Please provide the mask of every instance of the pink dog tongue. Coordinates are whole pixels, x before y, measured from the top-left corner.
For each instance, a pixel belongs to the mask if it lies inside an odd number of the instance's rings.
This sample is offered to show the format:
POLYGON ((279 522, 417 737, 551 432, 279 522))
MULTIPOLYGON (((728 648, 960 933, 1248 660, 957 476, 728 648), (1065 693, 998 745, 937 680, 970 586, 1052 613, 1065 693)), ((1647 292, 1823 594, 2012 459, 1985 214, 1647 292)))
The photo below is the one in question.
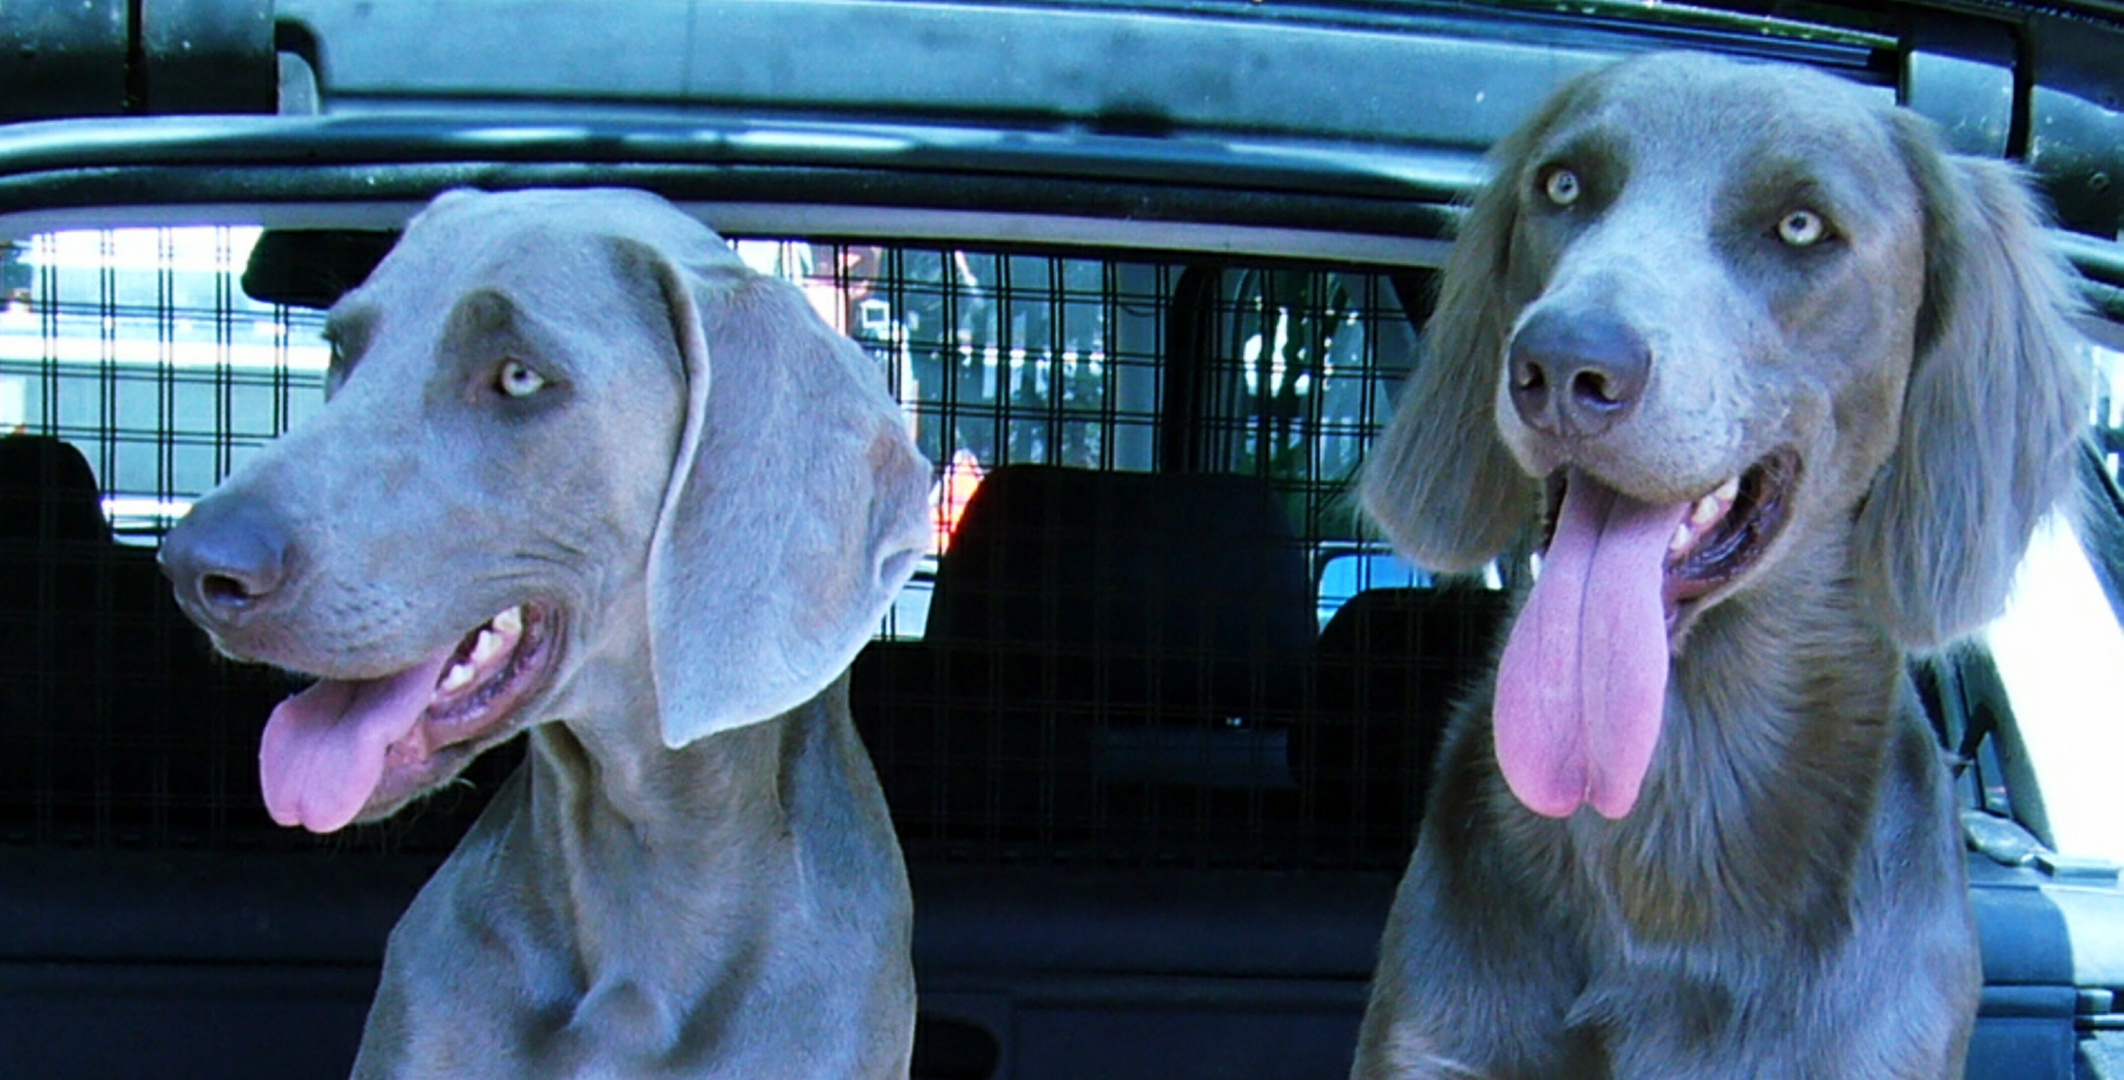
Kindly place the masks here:
POLYGON ((1688 506, 1654 506, 1636 502, 1575 471, 1568 479, 1563 507, 1538 579, 1510 633, 1499 664, 1493 717, 1496 756, 1514 795, 1536 813, 1563 818, 1587 803, 1609 820, 1627 815, 1638 796, 1662 722, 1670 650, 1663 590, 1665 552, 1688 506))
POLYGON ((323 680, 283 702, 273 711, 263 736, 260 755, 261 779, 269 814, 282 826, 300 825, 320 834, 335 831, 353 821, 382 779, 388 747, 414 730, 434 694, 437 679, 452 653, 447 650, 424 664, 399 674, 371 680, 323 680))

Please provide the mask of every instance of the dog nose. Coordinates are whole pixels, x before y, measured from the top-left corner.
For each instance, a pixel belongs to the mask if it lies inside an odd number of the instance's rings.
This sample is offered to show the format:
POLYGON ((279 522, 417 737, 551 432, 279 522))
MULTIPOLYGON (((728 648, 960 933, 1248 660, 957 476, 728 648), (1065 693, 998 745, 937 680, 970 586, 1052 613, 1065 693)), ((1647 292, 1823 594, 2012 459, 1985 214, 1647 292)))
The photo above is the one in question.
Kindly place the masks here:
POLYGON ((223 502, 211 498, 199 504, 168 534, 158 553, 158 562, 171 583, 182 606, 198 620, 226 623, 258 609, 278 594, 287 577, 291 544, 285 527, 272 513, 249 501, 223 502))
POLYGON ((1507 358, 1512 401, 1521 418, 1533 429, 1555 436, 1584 437, 1600 435, 1634 408, 1647 385, 1651 367, 1650 347, 1634 329, 1614 316, 1538 312, 1515 333, 1507 358))

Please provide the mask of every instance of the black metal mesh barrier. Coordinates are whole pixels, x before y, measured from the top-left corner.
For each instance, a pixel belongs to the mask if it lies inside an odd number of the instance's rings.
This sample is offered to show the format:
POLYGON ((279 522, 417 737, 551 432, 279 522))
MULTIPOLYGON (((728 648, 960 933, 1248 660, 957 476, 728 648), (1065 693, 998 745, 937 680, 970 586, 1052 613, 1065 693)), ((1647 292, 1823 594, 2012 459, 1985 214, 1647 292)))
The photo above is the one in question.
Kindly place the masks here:
MULTIPOLYGON (((1415 344, 1393 281, 1357 270, 760 239, 737 245, 750 263, 798 281, 819 311, 871 351, 937 470, 935 551, 854 669, 856 714, 913 857, 1335 867, 1397 865, 1406 858, 1433 739, 1448 704, 1485 656, 1500 607, 1492 590, 1438 590, 1364 540, 1347 494, 1415 344)), ((390 823, 319 840, 269 826, 259 806, 255 747, 266 714, 294 680, 219 660, 177 612, 152 564, 152 544, 184 508, 257 447, 322 404, 321 314, 250 300, 237 285, 256 229, 53 233, 8 252, 0 350, 0 454, 0 839, 26 845, 449 847, 508 766, 506 755, 390 823)))

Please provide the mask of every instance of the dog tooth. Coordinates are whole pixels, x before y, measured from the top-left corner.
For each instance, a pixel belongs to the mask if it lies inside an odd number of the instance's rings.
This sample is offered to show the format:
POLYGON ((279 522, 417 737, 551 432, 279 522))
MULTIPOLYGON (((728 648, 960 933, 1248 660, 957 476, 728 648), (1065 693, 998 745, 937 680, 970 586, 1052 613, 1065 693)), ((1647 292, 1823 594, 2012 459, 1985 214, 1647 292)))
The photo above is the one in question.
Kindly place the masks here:
POLYGON ((493 618, 490 624, 494 629, 512 637, 522 630, 522 611, 520 605, 508 609, 493 618))
POLYGON ((1737 475, 1730 478, 1713 493, 1714 497, 1725 503, 1730 503, 1736 499, 1739 493, 1741 478, 1737 475))
POLYGON ((1682 522, 1677 528, 1675 533, 1670 541, 1669 553, 1678 553, 1687 549, 1693 541, 1695 535, 1688 522, 1682 522))
POLYGON ((450 666, 438 688, 443 692, 448 693, 463 689, 473 681, 475 673, 473 664, 461 662, 450 666))
POLYGON ((1703 497, 1694 504, 1689 516, 1689 523, 1698 526, 1708 526, 1722 516, 1729 504, 1712 495, 1703 497))
POLYGON ((481 629, 470 654, 470 661, 477 665, 483 665, 501 653, 506 646, 504 636, 490 629, 481 629))

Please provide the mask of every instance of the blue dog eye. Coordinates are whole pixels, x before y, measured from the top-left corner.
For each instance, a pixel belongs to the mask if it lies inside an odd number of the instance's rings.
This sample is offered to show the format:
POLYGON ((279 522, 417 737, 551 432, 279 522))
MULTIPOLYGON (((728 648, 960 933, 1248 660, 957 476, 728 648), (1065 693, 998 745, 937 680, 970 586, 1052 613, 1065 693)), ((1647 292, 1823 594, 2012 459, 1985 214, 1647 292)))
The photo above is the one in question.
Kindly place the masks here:
POLYGON ((544 389, 548 382, 544 376, 520 360, 508 359, 501 364, 497 372, 495 384, 498 390, 513 398, 527 398, 544 389))
POLYGON ((1568 168, 1556 167, 1548 171, 1543 181, 1543 192, 1552 204, 1561 207, 1566 207, 1576 203, 1582 192, 1582 184, 1577 174, 1568 168))
POLYGON ((1829 232, 1827 224, 1820 214, 1808 209, 1795 209, 1784 215, 1777 225, 1778 236, 1787 245, 1796 248, 1811 247, 1827 237, 1829 232))

